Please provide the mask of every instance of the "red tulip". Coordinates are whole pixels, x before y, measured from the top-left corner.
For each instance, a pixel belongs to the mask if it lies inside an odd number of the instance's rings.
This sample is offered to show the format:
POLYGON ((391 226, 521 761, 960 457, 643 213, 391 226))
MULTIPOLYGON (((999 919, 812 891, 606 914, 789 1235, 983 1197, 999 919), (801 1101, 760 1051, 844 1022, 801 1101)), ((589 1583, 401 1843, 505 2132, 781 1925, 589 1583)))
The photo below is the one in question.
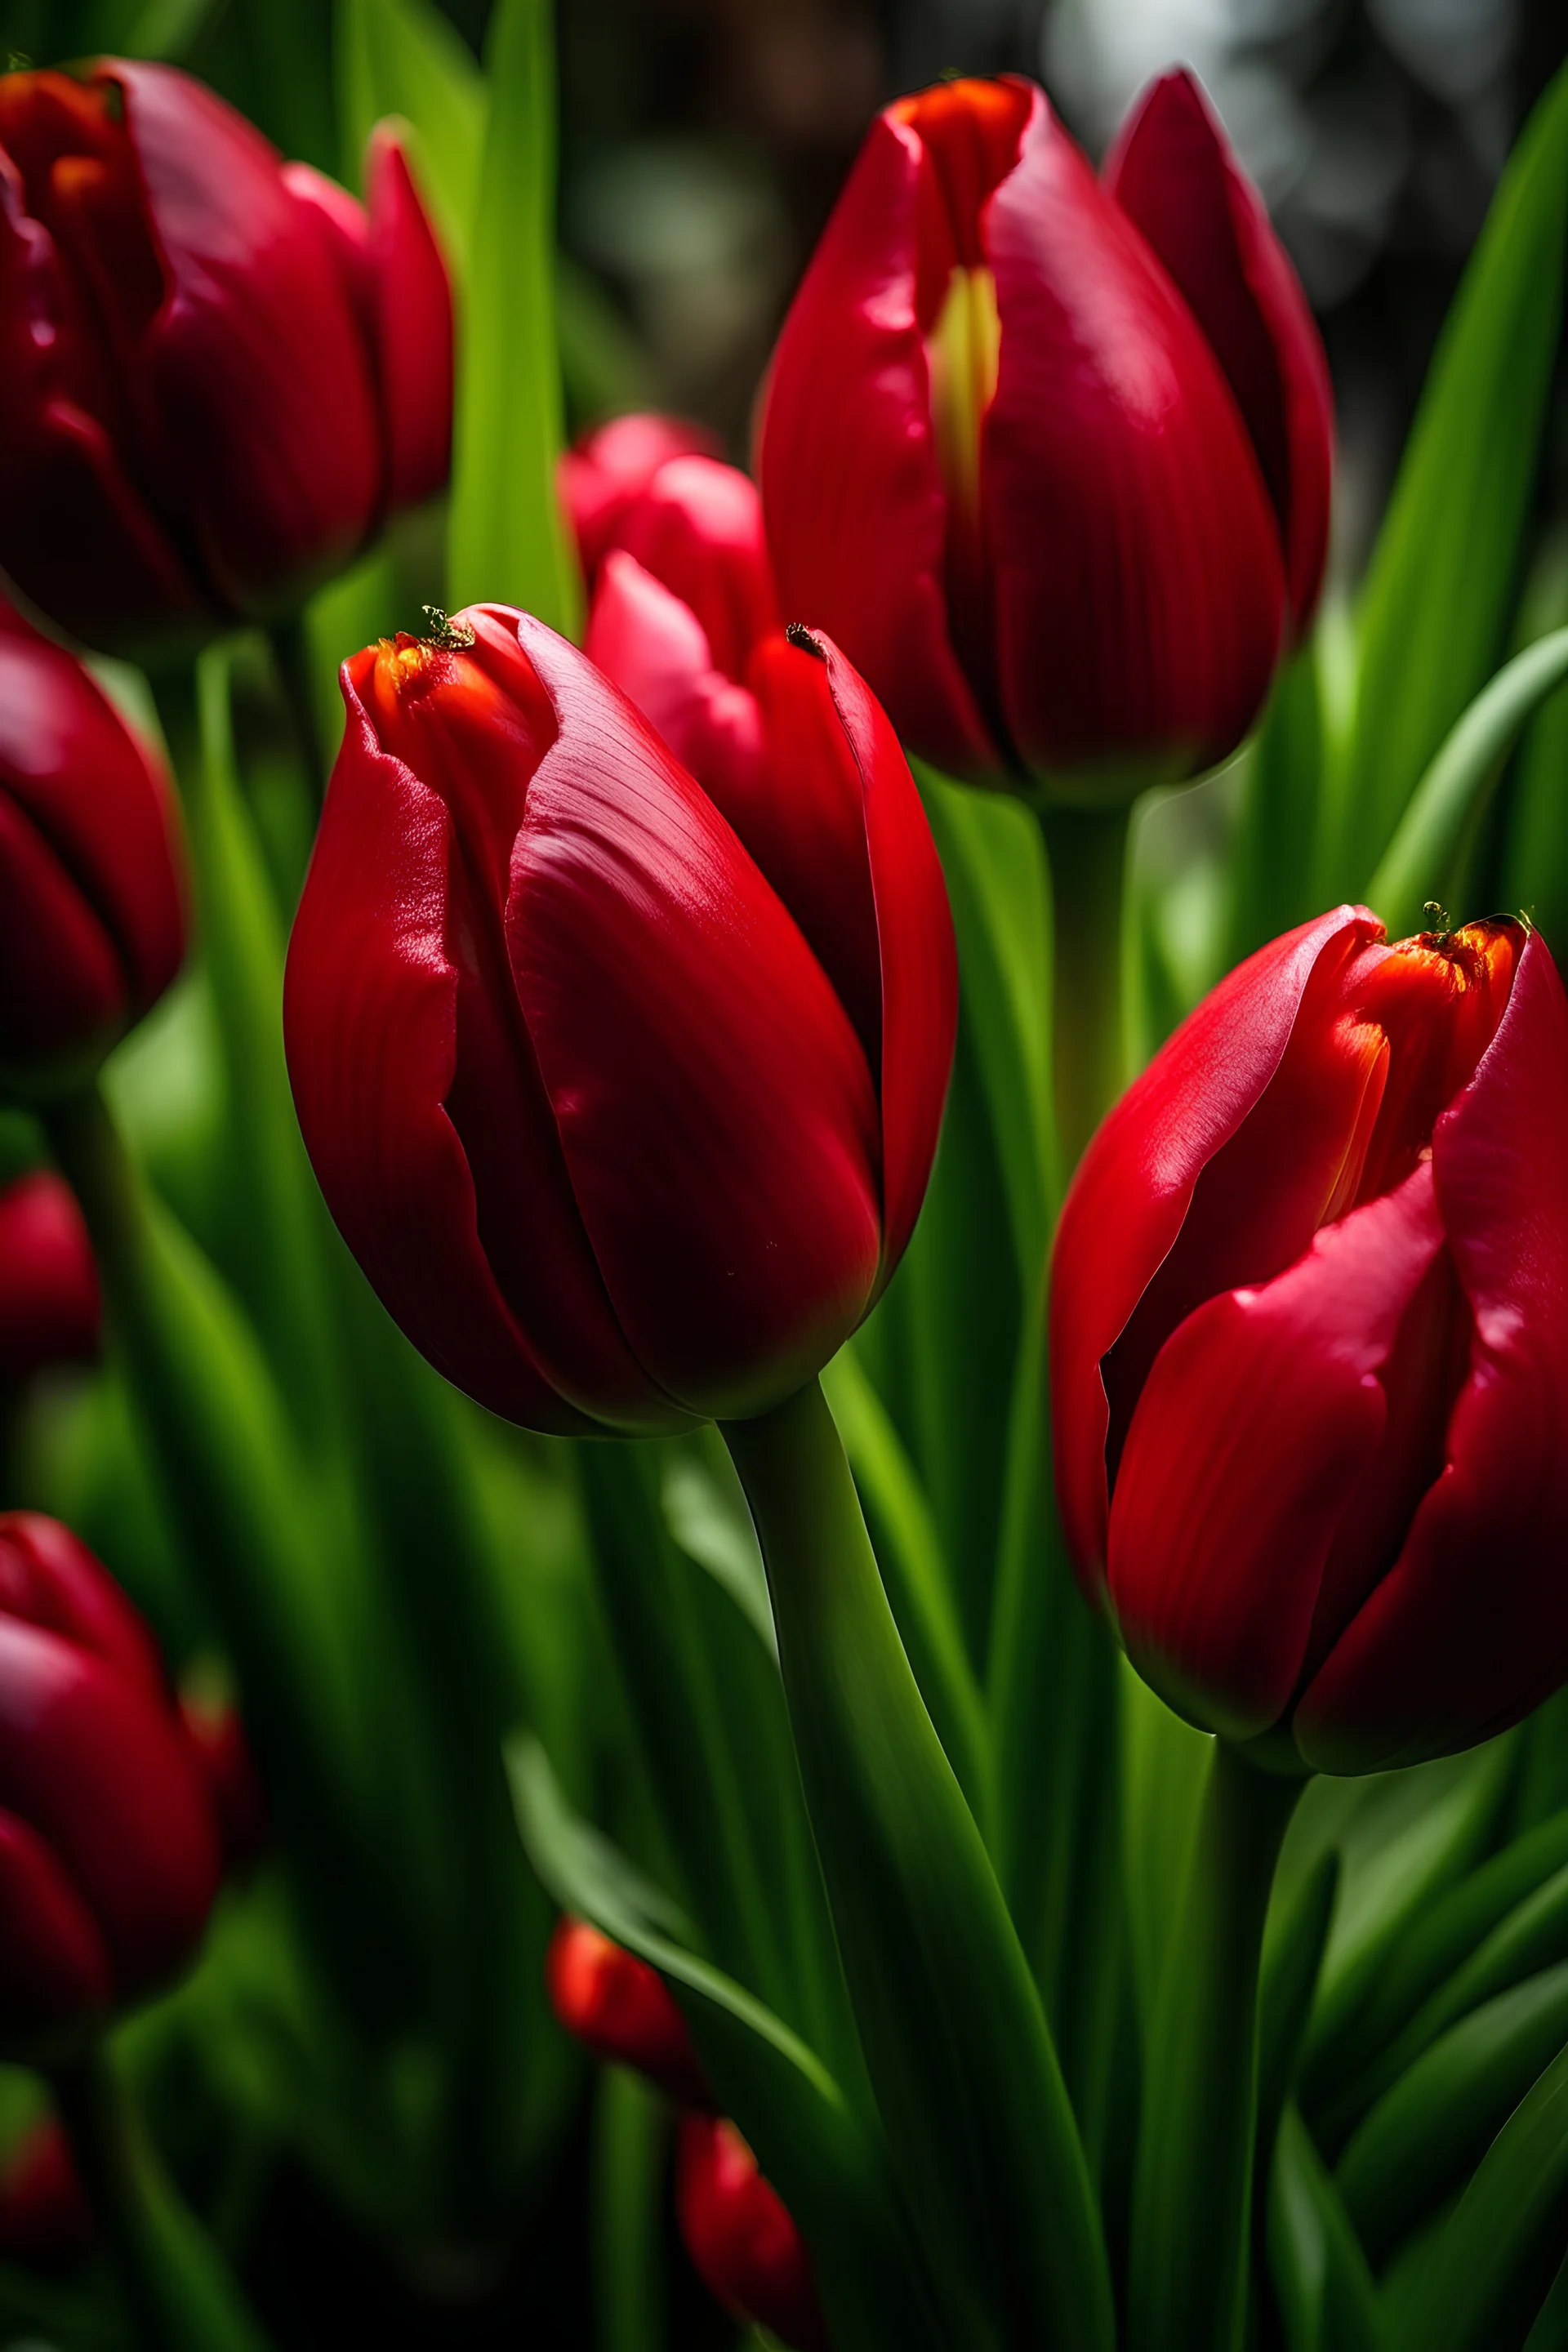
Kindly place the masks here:
POLYGON ((79 661, 36 633, 0 599, 0 1082, 29 1092, 79 1077, 156 1000, 180 966, 184 942, 183 888, 173 803, 163 776, 79 661))
POLYGON ((647 1432, 764 1411, 819 1370, 879 1296, 910 1236, 934 1149, 957 1017, 955 961, 940 868, 909 772, 881 712, 834 647, 815 639, 780 648, 798 730, 796 794, 737 834, 626 701, 584 656, 528 616, 476 606, 436 643, 384 640, 344 666, 349 722, 289 954, 284 1026, 300 1126, 327 1199, 346 1238, 396 1319, 443 1371, 498 1412, 543 1430, 647 1432))
POLYGON ((53 1365, 93 1360, 99 1350, 101 1306, 96 1266, 80 1211, 68 1185, 51 1171, 37 1170, 17 1178, 0 1193, 0 1390, 20 1383, 53 1365))
POLYGON ((1258 951, 1200 1004, 1108 1118, 1088 1150, 1062 1215, 1055 1256, 1050 1343, 1058 1496, 1068 1541, 1085 1582, 1110 1608, 1133 1664, 1176 1708, 1205 1727, 1322 1769, 1353 1772, 1402 1765, 1465 1747, 1516 1722, 1568 1675, 1568 1591, 1559 1570, 1568 1508, 1568 1003, 1541 937, 1503 919, 1389 945, 1364 909, 1340 908, 1258 951))
POLYGON ((196 1688, 182 1689, 177 1705, 182 1727, 205 1780, 217 1827, 225 1876, 243 1877, 254 1867, 270 1843, 270 1821, 265 1795, 238 1711, 232 1706, 196 1688))
POLYGON ((710 2291, 741 2322, 761 2325, 796 2352, 827 2352, 828 2339, 806 2250, 791 2215, 758 2168, 754 2156, 732 2123, 721 2118, 691 2116, 682 2120, 678 2148, 677 2211, 681 2236, 696 2270, 710 2291))
POLYGON ((184 1738, 153 1643, 140 1618, 93 1556, 65 1527, 35 1513, 0 1516, 0 2047, 12 2056, 46 2053, 72 2031, 160 1985, 187 1960, 200 1937, 218 1882, 218 1852, 213 1816, 198 1768, 184 1738))
POLYGON ((1290 601, 1300 627, 1317 593, 1326 521, 1330 417, 1323 361, 1300 289, 1194 85, 1176 75, 1155 88, 1101 184, 1036 88, 1020 79, 949 82, 890 106, 875 122, 786 320, 772 370, 761 437, 761 478, 781 603, 845 645, 911 747, 951 772, 1092 803, 1211 764, 1237 744, 1267 695, 1290 601))
POLYGON ((280 614, 360 550, 391 508, 437 489, 447 476, 451 410, 451 309, 446 272, 399 152, 383 136, 371 156, 369 214, 316 175, 288 168, 252 126, 202 85, 164 65, 105 59, 79 78, 51 70, 0 78, 0 563, 40 607, 84 641, 143 659, 180 654, 238 621, 280 614))
POLYGON ((636 2069, 688 2108, 709 2109, 712 2099, 683 2015, 658 1972, 584 1921, 563 1916, 552 1937, 546 1960, 547 1985, 554 2012, 563 2028, 601 2059, 636 2069))
POLYGON ((68 2268, 90 2252, 97 2238, 93 2218, 83 2195, 68 2144, 58 2120, 50 2114, 35 2119, 12 2147, 0 2168, 0 2256, 47 2270, 68 2268))
POLYGON ((605 553, 617 542, 616 532, 627 506, 643 495, 662 466, 673 458, 695 455, 716 458, 720 448, 717 437, 700 425, 654 414, 635 414, 618 417, 591 432, 560 460, 561 500, 575 538, 585 579, 591 590, 605 553))

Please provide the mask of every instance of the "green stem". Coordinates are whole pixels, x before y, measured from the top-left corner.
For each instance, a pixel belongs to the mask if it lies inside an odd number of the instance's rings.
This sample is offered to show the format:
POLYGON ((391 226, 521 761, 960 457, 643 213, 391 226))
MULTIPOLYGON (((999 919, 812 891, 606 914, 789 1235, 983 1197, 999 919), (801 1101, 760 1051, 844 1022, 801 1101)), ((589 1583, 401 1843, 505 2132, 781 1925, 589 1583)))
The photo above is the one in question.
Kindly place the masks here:
POLYGON ((1126 1077, 1122 1005, 1122 906, 1130 810, 1123 806, 1101 810, 1048 806, 1039 812, 1051 879, 1054 937, 1053 1031, 1053 1084, 1059 1152, 1064 1175, 1069 1175, 1102 1117, 1121 1090, 1126 1077))
POLYGON ((300 610, 271 627, 268 633, 277 675, 290 718, 302 768, 308 779, 312 813, 320 813, 328 778, 328 766, 314 690, 309 638, 304 611, 300 610))
POLYGON ((1134 2182, 1130 2260, 1129 2343, 1132 2352, 1239 2352, 1243 2336, 1258 2096, 1258 1983, 1264 1927, 1279 1847, 1305 1782, 1264 1773, 1216 1741, 1182 1904, 1166 1958, 1150 2036, 1134 2182))
POLYGON ((926 1711, 887 1601, 843 1448, 816 1382, 769 1414, 724 1429, 757 1526, 772 1592, 785 1687, 807 1801, 869 2074, 952 2334, 969 2349, 1040 2342, 1109 2352, 1114 2327, 1107 2261, 1079 2139, 1034 1982, 977 1829, 926 1711))
POLYGON ((591 2162, 591 2227, 595 2291, 595 2339, 600 2352, 662 2352, 665 2346, 662 2211, 667 2116, 662 2100, 638 2076, 613 2065, 601 2071, 595 2095, 591 2162))
POLYGON ((218 2251, 169 2182, 106 2049, 100 2046, 53 2073, 53 2088, 78 2174, 121 2278, 138 2344, 146 2352, 267 2352, 269 2340, 249 2309, 218 2251))

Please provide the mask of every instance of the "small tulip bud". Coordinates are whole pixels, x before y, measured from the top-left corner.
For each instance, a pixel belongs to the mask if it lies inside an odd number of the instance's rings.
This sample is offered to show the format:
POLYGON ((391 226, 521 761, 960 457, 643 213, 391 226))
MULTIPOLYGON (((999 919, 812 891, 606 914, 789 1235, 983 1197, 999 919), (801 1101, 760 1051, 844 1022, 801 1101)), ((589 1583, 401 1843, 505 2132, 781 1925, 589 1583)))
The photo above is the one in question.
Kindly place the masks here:
POLYGON ((99 1351, 101 1306, 96 1266, 82 1217, 71 1190, 51 1170, 33 1170, 0 1192, 0 1391, 54 1366, 93 1361, 99 1351))
POLYGON ((658 1971, 584 1922, 564 1916, 557 1926, 547 1955, 546 1978, 552 2007, 562 2026, 602 2060, 633 2068, 659 2086, 681 2105, 706 2110, 712 2101, 683 2015, 658 1971))
POLYGON ((795 2352, 828 2352, 828 2338, 806 2249, 792 2216, 760 2171, 751 2149, 732 2123, 721 2118, 693 2116, 682 2121, 678 2151, 677 2214, 682 2238, 699 2275, 738 2320, 764 2326, 795 2352))

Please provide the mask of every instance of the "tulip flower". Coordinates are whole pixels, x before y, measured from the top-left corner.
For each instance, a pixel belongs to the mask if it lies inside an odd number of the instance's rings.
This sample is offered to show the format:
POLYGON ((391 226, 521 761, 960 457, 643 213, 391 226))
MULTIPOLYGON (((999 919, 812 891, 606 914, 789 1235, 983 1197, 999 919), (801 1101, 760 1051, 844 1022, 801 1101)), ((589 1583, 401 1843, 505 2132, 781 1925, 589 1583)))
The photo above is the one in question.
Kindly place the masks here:
POLYGON ((1325 362, 1300 286, 1194 83, 1176 74, 1154 87, 1099 181, 1038 89, 1020 79, 951 81, 894 103, 876 120, 786 319, 771 372, 760 443, 761 480, 781 603, 843 644, 912 749, 951 773, 1086 807, 1124 803, 1144 783, 1194 773, 1233 749, 1261 706, 1288 628, 1304 627, 1318 590, 1326 530, 1330 415, 1325 362))
POLYGON ((238 622, 285 616, 314 583, 346 564, 394 508, 430 494, 447 478, 451 416, 451 303, 446 271, 400 150, 384 133, 372 145, 368 213, 317 174, 286 165, 251 125, 199 83, 165 65, 103 59, 77 77, 55 70, 7 74, 0 90, 0 564, 39 607, 87 643, 147 661, 176 657, 238 622))
POLYGON ((68 1185, 50 1170, 36 1170, 24 1174, 0 1192, 0 1390, 19 1385, 37 1372, 56 1365, 91 1361, 99 1351, 101 1306, 96 1266, 80 1211, 68 1185))
POLYGON ((560 499, 576 542, 586 585, 591 593, 605 553, 618 542, 616 532, 626 508, 644 494, 666 462, 695 454, 712 458, 719 455, 718 439, 703 427, 655 414, 631 414, 597 427, 562 457, 559 471, 560 499))
POLYGON ((795 2352, 827 2352, 828 2339, 806 2250, 792 2216, 758 2168, 753 2154, 732 2123, 718 2117, 693 2116, 682 2120, 679 2140, 676 2197, 678 2220, 683 2242, 702 2281, 739 2321, 763 2326, 795 2352))
POLYGON ((181 1690, 177 1706, 182 1727, 205 1780, 216 1822, 225 1877, 243 1877, 254 1867, 270 1843, 270 1821, 265 1795, 237 1709, 197 1686, 181 1690))
POLYGON ((93 2219, 84 2198, 67 2137, 53 2115, 44 2115, 30 2125, 12 2147, 0 2168, 0 2257, 46 2270, 68 2269, 91 2252, 97 2235, 93 2219))
POLYGON ((10 2058, 54 2054, 75 2033, 164 1982, 189 1958, 201 1935, 219 1879, 216 1830, 199 1769, 182 1732, 153 1645, 140 1618, 90 1552, 60 1523, 28 1511, 0 1516, 0 2046, 10 2058))
POLYGON ((1562 1681, 1568 1665, 1568 1600, 1558 1568, 1568 1510, 1568 1005, 1542 938, 1501 919, 1390 944, 1364 909, 1341 908, 1265 948, 1226 978, 1184 1024, 1099 1129, 1068 1198, 1056 1244, 1050 1324, 1058 1489, 1067 1540, 1086 1586, 1109 1608, 1133 1664, 1193 1721, 1293 1765, 1346 1773, 1402 1765, 1462 1748, 1515 1723, 1562 1681))
POLYGON ((344 665, 347 727, 289 953, 284 1030, 300 1126, 329 1207, 390 1311, 437 1367, 494 1410, 543 1431, 634 1433, 759 1412, 797 1391, 857 1327, 888 1281, 912 1229, 934 1149, 956 1026, 956 963, 941 873, 912 781, 882 713, 833 646, 811 636, 781 647, 798 749, 794 797, 732 827, 613 684, 539 622, 499 607, 474 607, 432 641, 383 641, 344 665))
POLYGON ((87 1074, 110 1045, 155 1002, 179 968, 184 947, 183 882, 172 798, 162 773, 79 661, 38 635, 0 599, 0 1088, 29 1093, 58 1089, 87 1074))
POLYGON ((634 2068, 684 2106, 706 2111, 712 2100, 683 2015, 658 1971, 584 1921, 563 1916, 552 1937, 546 1958, 546 1979, 553 2011, 563 2028, 602 2060, 634 2068))

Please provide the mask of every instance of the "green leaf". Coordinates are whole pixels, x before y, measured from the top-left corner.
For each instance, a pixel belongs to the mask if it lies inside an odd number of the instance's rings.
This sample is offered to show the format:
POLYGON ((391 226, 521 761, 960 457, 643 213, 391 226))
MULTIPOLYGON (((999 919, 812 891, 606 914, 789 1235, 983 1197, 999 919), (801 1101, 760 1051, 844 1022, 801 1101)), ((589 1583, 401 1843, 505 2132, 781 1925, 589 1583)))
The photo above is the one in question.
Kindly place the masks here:
POLYGON ((1510 2352, 1523 2343, 1535 2311, 1561 2260, 1568 2236, 1563 2191, 1568 2186, 1568 2049, 1552 2062, 1496 2137, 1423 2266, 1398 2337, 1398 2352, 1510 2352))
POLYGON ((1323 730, 1317 648, 1314 641, 1299 649, 1280 672, 1245 769, 1241 815, 1229 862, 1234 893, 1226 961, 1232 965, 1314 913, 1313 877, 1322 795, 1323 730))
POLYGON ((1267 1927, 1259 1986, 1258 2147, 1268 2151, 1293 2086, 1339 1890, 1340 1857, 1332 1849, 1321 1855, 1285 1902, 1273 1905, 1267 1927))
POLYGON ((752 1626, 769 1656, 777 1664, 777 1643, 760 1549, 742 1500, 735 1509, 704 1464, 691 1454, 670 1448, 663 1465, 660 1496, 669 1531, 687 1556, 707 1570, 752 1626))
MULTIPOLYGON (((1537 711, 1523 740, 1515 766, 1504 838, 1501 903, 1523 910, 1542 933, 1559 963, 1568 961, 1568 689, 1559 689, 1537 711)), ((1568 531, 1563 531, 1542 552, 1521 614, 1529 639, 1568 623, 1568 531)))
POLYGON ((1568 629, 1563 627, 1526 648, 1502 668, 1459 719, 1414 792, 1394 835, 1366 889, 1365 898, 1396 939, 1420 928, 1424 903, 1444 898, 1468 828, 1478 819, 1507 755, 1523 726, 1568 676, 1568 629))
POLYGON ((1568 1965, 1560 1965, 1520 1984, 1473 2011, 1434 2042, 1372 2110, 1340 2158, 1335 2175, 1341 2195, 1373 2261, 1377 2262, 1459 2182, 1545 2064, 1568 2039, 1568 1965))
POLYGON ((568 550, 555 482, 563 434, 563 399, 554 319, 555 95, 551 10, 546 0, 498 0, 485 51, 489 100, 461 335, 449 551, 449 598, 455 608, 474 601, 500 601, 521 606, 567 635, 576 631, 582 589, 568 550))
POLYGON ((343 176, 351 185, 361 186, 365 147, 374 126, 386 116, 399 117, 413 128, 422 192, 429 202, 445 250, 460 275, 466 273, 485 144, 488 101, 484 79, 465 42, 447 17, 426 0, 338 0, 335 41, 343 176))
POLYGON ((1340 800, 1343 819, 1325 895, 1335 897, 1377 866, 1416 783, 1461 712, 1491 674, 1508 636, 1562 317, 1568 219, 1568 69, 1559 73, 1531 117, 1504 173, 1437 348, 1369 574, 1363 607, 1356 711, 1340 800))
POLYGON ((1384 2343, 1375 2289, 1365 2257, 1300 2112, 1291 2105, 1283 2114, 1270 2173, 1267 2226, 1268 2261, 1288 2352, 1380 2352, 1384 2343))

